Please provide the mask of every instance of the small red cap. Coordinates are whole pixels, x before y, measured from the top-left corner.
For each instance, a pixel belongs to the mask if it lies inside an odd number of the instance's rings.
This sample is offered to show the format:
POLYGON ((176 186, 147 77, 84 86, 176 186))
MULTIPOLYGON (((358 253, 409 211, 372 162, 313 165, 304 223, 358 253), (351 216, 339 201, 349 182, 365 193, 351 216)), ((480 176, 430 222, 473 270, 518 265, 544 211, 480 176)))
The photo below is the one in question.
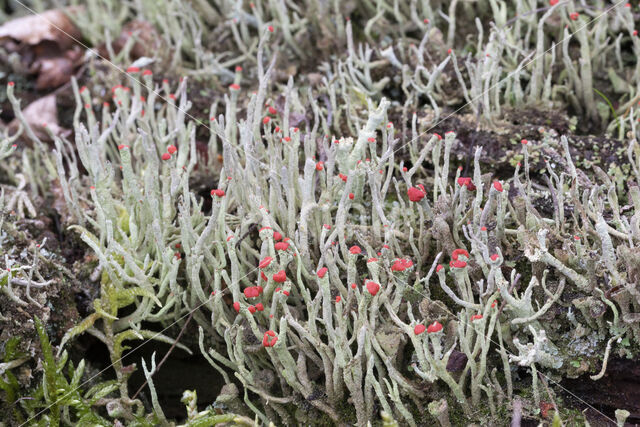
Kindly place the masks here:
POLYGON ((443 329, 443 325, 436 321, 435 321, 427 327, 427 332, 430 333, 435 333, 439 332, 443 329))
POLYGON ((367 291, 373 296, 375 296, 378 292, 380 290, 380 286, 379 284, 372 281, 368 281, 366 285, 367 291))

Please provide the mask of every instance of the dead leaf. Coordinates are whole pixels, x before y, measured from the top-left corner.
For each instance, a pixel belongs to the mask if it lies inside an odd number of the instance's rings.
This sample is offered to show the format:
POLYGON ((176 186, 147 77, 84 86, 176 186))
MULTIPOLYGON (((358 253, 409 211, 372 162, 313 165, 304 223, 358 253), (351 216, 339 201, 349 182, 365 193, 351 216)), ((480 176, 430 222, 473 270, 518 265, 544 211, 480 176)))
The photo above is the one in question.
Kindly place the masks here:
POLYGON ((54 88, 58 87, 70 81, 77 66, 81 64, 83 52, 75 46, 74 48, 66 51, 63 55, 55 56, 49 56, 45 54, 38 57, 32 65, 32 71, 38 72, 36 84, 36 89, 40 90, 54 88))
POLYGON ((41 90, 51 88, 55 88, 69 81, 73 73, 73 64, 67 58, 61 57, 53 58, 39 60, 39 74, 36 83, 36 89, 41 90))
MULTIPOLYGON (((64 136, 70 135, 71 131, 59 126, 58 121, 57 114, 56 95, 52 94, 41 98, 28 105, 23 111, 23 116, 38 138, 45 142, 51 142, 52 140, 47 129, 55 135, 64 136)), ((18 130, 19 124, 16 117, 9 125, 10 134, 18 130)), ((26 144, 31 145, 32 141, 28 140, 26 144)))
MULTIPOLYGON (((130 51, 130 59, 134 60, 138 58, 148 56, 152 57, 156 55, 162 47, 161 38, 151 23, 140 20, 133 20, 124 25, 118 38, 112 44, 113 51, 117 54, 123 49, 127 42, 131 37, 135 37, 136 41, 130 51)), ((101 46, 98 50, 101 56, 108 57, 109 53, 105 47, 101 46)))
POLYGON ((78 13, 81 8, 68 8, 64 10, 51 10, 35 15, 31 15, 15 19, 8 22, 0 27, 0 41, 9 38, 31 45, 35 45, 46 40, 56 42, 61 49, 65 50, 69 48, 75 43, 73 38, 78 39, 82 37, 81 33, 68 16, 67 13, 78 13))

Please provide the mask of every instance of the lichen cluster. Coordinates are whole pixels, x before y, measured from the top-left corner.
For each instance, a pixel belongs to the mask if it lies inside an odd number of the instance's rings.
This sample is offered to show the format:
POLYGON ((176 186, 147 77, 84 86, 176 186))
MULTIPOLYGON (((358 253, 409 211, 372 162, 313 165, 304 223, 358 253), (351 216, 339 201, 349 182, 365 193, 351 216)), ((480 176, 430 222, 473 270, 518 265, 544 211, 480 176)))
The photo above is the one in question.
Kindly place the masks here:
MULTIPOLYGON (((112 1, 88 1, 85 13, 72 15, 88 43, 105 46, 113 68, 98 56, 88 63, 93 75, 82 86, 73 78, 73 140, 49 130, 50 144, 31 127, 13 83, 6 84, 6 96, 21 127, 0 141, 3 186, 0 207, 15 214, 0 220, 0 251, 6 264, 0 275, 3 304, 34 310, 32 344, 16 336, 1 347, 0 380, 8 425, 169 425, 153 376, 163 365, 154 358, 127 365, 142 342, 159 341, 204 358, 226 383, 215 402, 198 402, 195 390, 184 390, 185 426, 222 423, 293 425, 464 425, 461 420, 501 426, 514 413, 543 418, 542 407, 552 401, 558 417, 583 418, 563 405, 559 379, 589 373, 593 382, 604 377, 610 357, 636 358, 640 347, 640 187, 640 154, 636 106, 640 76, 634 56, 640 51, 632 8, 597 0, 588 6, 570 0, 353 2, 290 1, 221 2, 163 0, 131 2, 119 10, 112 1), (84 264, 50 277, 47 268, 64 263, 40 241, 19 252, 20 224, 53 199, 66 231, 76 234, 86 254, 84 264), (56 307, 48 305, 47 293, 79 279, 96 288, 87 315, 62 330, 52 346, 45 324, 56 307), (531 126, 513 134, 507 112, 533 109, 576 117, 571 127, 531 126), (82 334, 101 341, 111 363, 104 372, 87 372, 85 360, 70 361, 71 349, 82 334), (604 134, 617 151, 584 156, 574 126, 604 134), (111 42, 131 17, 151 24, 154 34, 138 33, 116 52, 111 42), (142 394, 132 391, 129 378, 140 365, 148 384, 142 394), (18 371, 37 359, 33 383, 18 371), (134 61, 131 51, 155 43, 155 49, 134 61), (501 143, 476 142, 476 135, 491 133, 501 143), (177 340, 183 325, 188 336, 177 340)), ((13 319, 0 309, 0 322, 10 324, 13 319)))

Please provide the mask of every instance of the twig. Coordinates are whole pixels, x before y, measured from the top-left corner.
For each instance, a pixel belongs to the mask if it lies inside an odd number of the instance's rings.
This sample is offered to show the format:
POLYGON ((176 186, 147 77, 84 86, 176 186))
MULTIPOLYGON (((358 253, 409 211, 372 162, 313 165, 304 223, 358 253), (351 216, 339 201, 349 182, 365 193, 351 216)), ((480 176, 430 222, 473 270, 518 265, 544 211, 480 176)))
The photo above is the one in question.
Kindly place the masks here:
MULTIPOLYGON (((161 367, 168 358, 171 353, 176 346, 185 331, 187 326, 192 318, 195 311, 191 311, 191 312, 186 320, 177 337, 172 345, 163 358, 159 363, 153 373, 150 374, 150 378, 151 377, 160 370, 161 367)), ((135 393, 131 399, 131 400, 135 400, 139 393, 145 388, 149 380, 145 380, 143 384, 140 387, 135 393)))
POLYGON ((550 392, 550 390, 546 381, 544 377, 541 372, 538 372, 538 375, 546 390, 548 396, 552 404, 556 414, 559 414, 559 411, 554 399, 550 392))

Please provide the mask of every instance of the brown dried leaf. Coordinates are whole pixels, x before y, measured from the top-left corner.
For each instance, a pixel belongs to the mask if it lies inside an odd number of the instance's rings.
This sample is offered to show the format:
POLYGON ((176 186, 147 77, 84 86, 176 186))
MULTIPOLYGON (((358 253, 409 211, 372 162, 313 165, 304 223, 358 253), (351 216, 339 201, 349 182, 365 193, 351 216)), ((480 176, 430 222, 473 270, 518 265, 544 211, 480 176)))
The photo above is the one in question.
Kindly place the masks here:
POLYGON ((72 46, 74 42, 73 38, 77 39, 81 38, 81 33, 68 16, 67 13, 78 13, 81 8, 68 8, 64 10, 50 10, 37 15, 32 15, 18 18, 8 22, 0 27, 0 41, 8 38, 20 41, 30 45, 35 45, 46 40, 52 41, 57 43, 62 50, 67 49, 72 46))
MULTIPOLYGON (((132 37, 136 36, 136 42, 130 51, 130 59, 134 60, 146 56, 154 56, 160 52, 162 43, 159 35, 151 23, 140 20, 133 20, 124 25, 118 38, 113 42, 112 46, 114 53, 118 54, 123 49, 127 42, 132 37)), ((105 47, 101 46, 98 50, 101 56, 108 57, 109 53, 105 47)))
POLYGON ((40 90, 44 89, 55 88, 69 81, 73 74, 74 68, 73 63, 68 58, 62 57, 55 58, 46 58, 38 60, 39 66, 39 74, 36 83, 36 89, 40 90))
MULTIPOLYGON (((37 137, 46 142, 50 142, 51 139, 46 129, 49 129, 53 134, 66 136, 70 134, 70 131, 59 126, 58 121, 57 114, 56 95, 52 94, 41 98, 28 105, 23 111, 23 115, 26 121, 33 130, 37 137)), ((18 120, 14 119, 9 125, 10 133, 15 131, 19 128, 18 120)))

